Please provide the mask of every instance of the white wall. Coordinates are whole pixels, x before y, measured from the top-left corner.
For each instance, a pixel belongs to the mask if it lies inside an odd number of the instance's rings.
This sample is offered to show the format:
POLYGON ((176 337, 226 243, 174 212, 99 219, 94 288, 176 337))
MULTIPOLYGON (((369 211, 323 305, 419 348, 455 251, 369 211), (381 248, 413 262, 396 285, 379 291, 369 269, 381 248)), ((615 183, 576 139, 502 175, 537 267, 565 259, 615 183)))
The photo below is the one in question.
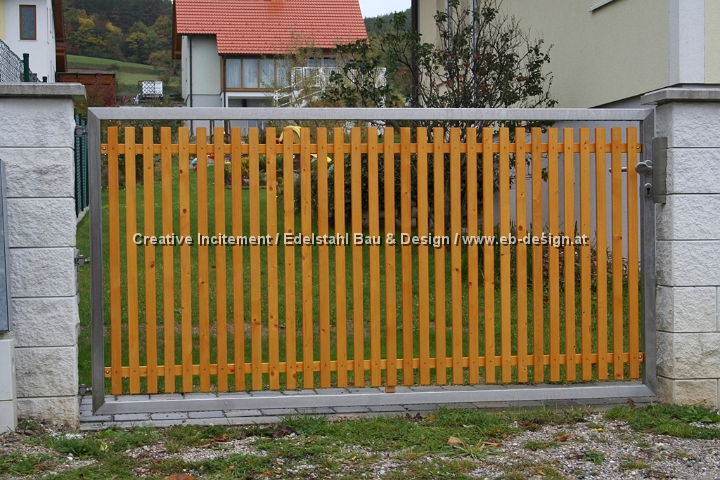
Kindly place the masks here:
POLYGON ((38 78, 47 77, 48 82, 54 82, 56 65, 55 35, 51 0, 4 0, 5 6, 5 38, 0 37, 21 59, 24 53, 30 53, 30 68, 33 73, 37 74, 38 78), (20 5, 36 5, 36 18, 37 40, 20 40, 19 9, 20 5))
POLYGON ((221 58, 218 53, 216 37, 209 36, 183 36, 182 43, 182 94, 188 106, 222 106, 221 97, 221 58), (193 96, 192 100, 188 99, 191 94, 193 96), (214 98, 209 102, 207 97, 214 98), (214 97, 218 99, 216 104, 214 97), (190 77, 192 71, 192 79, 190 77))
MULTIPOLYGON (((84 86, 77 84, 2 83, 0 89, 0 156, 6 165, 7 207, 11 297, 13 322, 10 334, 0 335, 0 341, 14 338, 16 374, 17 413, 19 417, 75 426, 79 423, 78 386, 78 347, 79 319, 77 302, 75 258, 76 234, 76 219, 74 201, 74 135, 73 98, 84 97, 84 86)), ((0 370, 8 367, 0 364, 0 370)))

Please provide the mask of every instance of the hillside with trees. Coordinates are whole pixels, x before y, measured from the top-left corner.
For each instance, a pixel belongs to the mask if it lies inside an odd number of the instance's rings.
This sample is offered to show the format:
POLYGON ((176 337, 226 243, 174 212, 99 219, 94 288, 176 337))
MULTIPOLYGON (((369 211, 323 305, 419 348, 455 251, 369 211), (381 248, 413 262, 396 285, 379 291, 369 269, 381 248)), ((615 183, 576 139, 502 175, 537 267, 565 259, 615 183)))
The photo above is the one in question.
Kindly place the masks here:
POLYGON ((168 78, 175 74, 175 63, 172 59, 171 52, 172 20, 172 2, 168 0, 64 0, 64 7, 67 50, 69 54, 103 58, 151 65, 163 71, 168 78))

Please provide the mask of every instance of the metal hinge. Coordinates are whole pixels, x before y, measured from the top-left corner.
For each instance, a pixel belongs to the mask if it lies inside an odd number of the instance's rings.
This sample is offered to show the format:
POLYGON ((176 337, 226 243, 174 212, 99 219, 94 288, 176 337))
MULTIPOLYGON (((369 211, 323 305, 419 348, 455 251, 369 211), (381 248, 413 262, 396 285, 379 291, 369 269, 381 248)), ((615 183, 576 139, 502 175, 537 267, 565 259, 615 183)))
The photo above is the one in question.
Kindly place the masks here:
POLYGON ((75 266, 80 267, 90 264, 90 259, 85 257, 85 256, 80 253, 79 250, 76 250, 76 254, 74 260, 75 266))
POLYGON ((76 125, 74 132, 74 134, 76 138, 80 138, 86 135, 87 135, 87 128, 80 125, 76 125))

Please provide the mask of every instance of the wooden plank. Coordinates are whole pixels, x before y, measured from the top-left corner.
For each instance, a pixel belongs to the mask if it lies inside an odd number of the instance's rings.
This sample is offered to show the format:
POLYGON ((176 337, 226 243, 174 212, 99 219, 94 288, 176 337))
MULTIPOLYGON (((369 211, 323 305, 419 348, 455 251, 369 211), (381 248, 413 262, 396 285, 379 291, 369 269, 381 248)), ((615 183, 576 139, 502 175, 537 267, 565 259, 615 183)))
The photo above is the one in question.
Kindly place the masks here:
MULTIPOLYGON (((401 287, 403 347, 403 383, 407 386, 414 384, 414 371, 412 361, 414 357, 413 323, 414 319, 413 310, 413 265, 412 245, 403 245, 401 249, 402 276, 401 287)), ((411 162, 409 145, 411 141, 409 127, 401 127, 400 132, 400 173, 401 229, 401 235, 412 235, 411 188, 411 162)))
POLYGON ((608 298, 607 289, 607 219, 606 209, 607 195, 607 186, 606 151, 605 142, 606 134, 604 128, 596 128, 595 133, 595 144, 596 212, 596 259, 597 335, 598 370, 598 380, 604 380, 608 378, 607 358, 608 354, 608 311, 607 302, 608 298))
MULTIPOLYGON (((544 381, 544 303, 543 256, 543 245, 533 244, 532 251, 533 289, 533 378, 536 383, 544 381)), ((532 180, 532 236, 542 237, 544 225, 543 218, 543 181, 542 177, 543 161, 541 150, 542 142, 542 129, 534 126, 531 130, 531 158, 532 180)))
MULTIPOLYGON (((386 376, 386 390, 394 390, 397 384, 397 341, 396 308, 396 246, 386 241, 385 246, 385 300, 386 338, 386 357, 387 361, 386 376)), ((395 219, 395 201, 394 194, 395 171, 394 148, 394 128, 386 127, 384 131, 383 149, 384 169, 385 227, 385 235, 395 234, 396 230, 395 219)))
MULTIPOLYGON (((381 320, 380 262, 380 241, 369 246, 370 265, 370 279, 374 279, 370 282, 370 328, 371 386, 376 387, 381 385, 381 347, 382 343, 381 320)), ((368 154, 368 195, 369 235, 374 239, 380 239, 380 231, 379 216, 380 212, 379 197, 379 170, 378 147, 378 132, 376 127, 368 127, 367 132, 368 154)))
MULTIPOLYGON (((197 251, 198 293, 199 356, 200 372, 200 392, 209 392, 211 387, 210 368, 210 309, 209 242, 198 242, 197 251)), ((197 159, 196 181, 197 205, 197 231, 199 236, 209 236, 208 172, 207 157, 208 152, 206 127, 198 127, 196 131, 197 159)))
MULTIPOLYGON (((226 249, 224 245, 218 243, 215 247, 215 287, 216 309, 216 340, 217 388, 222 393, 228 390, 228 384, 227 317, 227 306, 226 249)), ((214 233, 225 235, 226 231, 225 218, 226 214, 225 205, 225 154, 224 129, 216 126, 213 137, 215 165, 214 166, 214 194, 215 212, 214 233)))
MULTIPOLYGON (((518 241, 516 245, 516 285, 517 323, 517 353, 518 361, 517 376, 518 382, 523 383, 528 381, 527 357, 528 347, 528 309, 527 268, 527 244, 518 241)), ((515 132, 515 176, 516 198, 516 234, 518 238, 524 238, 528 233, 527 225, 526 172, 526 133, 524 128, 517 128, 515 132)))
MULTIPOLYGON (((435 264, 435 330, 436 346, 435 350, 436 366, 436 384, 441 385, 447 384, 446 341, 446 294, 445 271, 445 248, 440 248, 433 251, 435 264)), ((433 164, 434 196, 433 200, 434 220, 433 232, 435 236, 445 236, 445 204, 444 173, 445 169, 444 152, 444 129, 436 126, 433 130, 433 164)))
POLYGON ((280 375, 279 306, 278 294, 280 290, 278 266, 278 244, 275 240, 278 234, 277 189, 278 184, 277 180, 276 131, 275 127, 266 127, 266 201, 267 235, 272 240, 267 247, 267 280, 268 316, 268 331, 269 389, 274 390, 280 389, 280 375))
POLYGON ((623 184, 622 159, 623 146, 622 141, 622 130, 618 127, 612 127, 611 132, 611 163, 612 167, 611 178, 612 232, 612 287, 613 305, 612 309, 613 327, 613 374, 615 379, 620 379, 624 377, 622 354, 624 350, 623 342, 624 337, 623 286, 623 238, 622 234, 623 198, 622 182, 623 184))
MULTIPOLYGON (((565 323, 565 343, 566 381, 576 381, 576 364, 575 360, 576 350, 576 308, 575 295, 575 248, 571 245, 564 245, 564 283, 565 323)), ((563 142, 564 178, 563 182, 564 214, 564 235, 570 237, 574 242, 575 232, 575 160, 573 151, 574 139, 574 129, 570 127, 563 130, 563 142)))
MULTIPOLYGON (((149 244, 144 247, 145 293, 146 363, 147 367, 147 393, 152 394, 158 393, 157 350, 157 306, 156 283, 156 253, 154 244, 149 244)), ((153 128, 146 126, 143 130, 143 198, 144 227, 145 235, 155 235, 155 189, 153 143, 153 128)))
MULTIPOLYGON (((182 373, 182 392, 193 392, 193 342, 191 274, 191 247, 186 241, 180 247, 180 273, 181 289, 180 293, 181 305, 181 339, 182 373)), ((190 169, 188 127, 180 127, 178 131, 179 155, 179 221, 180 235, 184 237, 190 236, 190 184, 189 167, 190 169)))
MULTIPOLYGON (((313 287, 312 283, 313 263, 312 245, 304 241, 301 248, 302 262, 302 331, 303 353, 303 385, 307 390, 314 387, 314 375, 312 367, 314 359, 313 346, 313 287)), ((312 232, 312 189, 310 143, 310 129, 304 126, 301 130, 300 139, 301 152, 300 156, 301 212, 301 231, 303 236, 310 236, 312 232)))
MULTIPOLYGON (((234 386, 236 391, 241 391, 245 389, 245 377, 247 372, 245 368, 245 352, 244 281, 244 248, 232 248, 233 290, 234 369, 234 386)), ((232 165, 231 170, 232 174, 231 197, 232 202, 231 211, 232 235, 238 237, 243 235, 243 182, 241 144, 242 133, 240 128, 236 127, 231 129, 231 159, 232 165)))
MULTIPOLYGON (((163 268, 163 323, 164 345, 164 393, 171 393, 175 391, 175 377, 173 368, 175 364, 175 334, 174 330, 175 310, 174 269, 174 246, 167 245, 162 248, 163 268)), ((162 235, 174 235, 173 222, 173 169, 171 149, 171 128, 162 126, 160 131, 162 152, 161 157, 162 221, 162 235)))
POLYGON ((638 178, 634 169, 638 158, 637 129, 631 126, 627 131, 627 191, 628 245, 628 273, 627 282, 628 286, 629 334, 629 378, 636 379, 640 377, 639 354, 640 343, 639 334, 640 323, 639 314, 639 270, 639 247, 638 178))
MULTIPOLYGON (((296 322, 295 265, 295 249, 291 242, 287 242, 284 247, 285 279, 284 277, 285 299, 286 372, 286 389, 291 390, 297 389, 296 340, 296 322)), ((293 148, 294 133, 291 127, 286 127, 283 132, 283 167, 284 187, 283 191, 284 205, 284 233, 295 236, 294 216, 295 211, 293 182, 294 176, 293 169, 294 165, 293 148)))
MULTIPOLYGON (((511 252, 509 242, 501 242, 500 249, 500 303, 501 325, 501 379, 504 384, 512 381, 512 367, 509 362, 512 354, 511 291, 511 252)), ((509 130, 506 126, 499 129, 499 206, 500 212, 499 235, 508 239, 510 235, 510 167, 509 144, 509 130)))
MULTIPOLYGON (((364 386, 364 313, 363 304, 364 300, 363 281, 364 276, 363 267, 363 246, 353 240, 352 245, 353 301, 353 344, 354 374, 354 386, 359 387, 364 386)), ((362 233, 362 162, 360 146, 362 142, 360 127, 352 127, 351 132, 351 187, 352 209, 352 234, 362 233)))
POLYGON ((121 272, 120 217, 119 182, 118 133, 118 127, 108 127, 108 221, 109 267, 110 305, 111 364, 111 393, 115 395, 122 394, 122 378, 121 374, 122 362, 122 295, 121 272))
POLYGON ((451 296, 452 300, 451 311, 452 337, 452 382, 458 385, 464 383, 463 372, 463 331, 462 272, 462 245, 457 240, 462 233, 461 175, 460 152, 460 128, 454 127, 450 131, 450 228, 451 248, 451 296))
MULTIPOLYGON (((485 244, 483 253, 484 257, 484 307, 485 359, 485 383, 492 384, 496 382, 495 331, 495 310, 494 301, 495 297, 494 264, 494 246, 485 244)), ((483 235, 489 237, 494 235, 493 201, 494 187, 493 174, 494 170, 493 153, 493 129, 489 127, 484 127, 482 135, 483 147, 483 177, 482 181, 483 195, 483 235)))
MULTIPOLYGON (((261 254, 259 245, 250 245, 250 282, 251 292, 250 296, 251 324, 252 385, 252 390, 262 390, 263 386, 262 363, 262 346, 263 342, 262 331, 261 265, 261 254)), ((249 197, 250 207, 250 236, 256 238, 260 237, 260 219, 261 215, 260 202, 259 139, 259 131, 257 127, 251 127, 248 132, 250 193, 249 197)))
MULTIPOLYGON (((559 270, 559 249, 549 244, 548 249, 549 267, 548 279, 549 289, 550 355, 551 359, 550 368, 550 381, 556 382, 560 380, 560 366, 561 362, 560 351, 560 321, 559 270)), ((548 226, 550 235, 555 236, 559 235, 559 159, 558 128, 548 128, 548 157, 547 174, 549 214, 548 226)))
MULTIPOLYGON (((468 292, 468 334, 469 384, 479 384, 479 269, 480 269, 477 243, 470 243, 467 248, 468 292)), ((466 170, 467 200, 467 232, 469 236, 479 236, 478 217, 478 202, 477 139, 477 130, 469 127, 466 132, 467 155, 466 170)))
MULTIPOLYGON (((430 301, 429 278, 429 245, 419 245, 418 250, 418 301, 419 337, 420 385, 430 385, 430 301)), ((428 209, 429 204, 428 193, 428 161, 427 128, 419 127, 416 132, 418 153, 417 157, 417 221, 418 235, 422 238, 427 238, 429 234, 428 209)))
POLYGON ((137 201, 135 127, 125 127, 125 179, 126 201, 126 243, 127 293, 128 344, 130 373, 130 394, 140 393, 139 358, 139 316, 137 246, 133 240, 133 236, 137 231, 137 201))
MULTIPOLYGON (((581 247, 581 324, 582 380, 587 381, 592 380, 592 365, 591 361, 592 347, 592 322, 591 249, 589 245, 581 247)), ((581 127, 580 133, 580 235, 591 237, 591 228, 590 205, 591 201, 590 178, 590 130, 586 127, 581 127)))
MULTIPOLYGON (((329 388, 331 384, 331 339, 330 316, 330 284, 329 247, 323 244, 318 247, 318 291, 320 361, 320 388, 329 388)), ((328 190, 328 177, 327 144, 328 139, 327 128, 319 126, 316 131, 317 155, 317 169, 318 175, 317 180, 318 202, 318 233, 321 237, 329 233, 328 190)))
MULTIPOLYGON (((336 336, 337 380, 338 387, 343 388, 348 386, 347 373, 347 305, 345 245, 335 245, 335 284, 336 312, 335 316, 336 336)), ((333 160, 334 167, 333 172, 335 212, 335 235, 345 235, 345 176, 344 139, 344 128, 336 127, 333 131, 333 145, 334 149, 333 160)))

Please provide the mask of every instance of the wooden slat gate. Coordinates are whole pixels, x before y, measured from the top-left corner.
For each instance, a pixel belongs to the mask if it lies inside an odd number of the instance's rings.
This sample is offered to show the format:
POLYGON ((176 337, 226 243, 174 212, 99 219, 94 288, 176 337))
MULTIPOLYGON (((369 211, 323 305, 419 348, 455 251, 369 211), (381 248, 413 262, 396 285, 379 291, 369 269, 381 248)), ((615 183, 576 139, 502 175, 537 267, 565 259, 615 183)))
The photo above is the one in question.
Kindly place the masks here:
POLYGON ((101 151, 107 158, 106 226, 110 356, 104 372, 112 394, 345 387, 447 384, 558 382, 639 378, 643 359, 640 334, 638 178, 634 168, 642 149, 636 128, 522 129, 398 128, 301 128, 298 142, 289 127, 278 144, 279 130, 251 128, 246 138, 237 130, 197 128, 195 137, 185 128, 109 129, 101 151))

